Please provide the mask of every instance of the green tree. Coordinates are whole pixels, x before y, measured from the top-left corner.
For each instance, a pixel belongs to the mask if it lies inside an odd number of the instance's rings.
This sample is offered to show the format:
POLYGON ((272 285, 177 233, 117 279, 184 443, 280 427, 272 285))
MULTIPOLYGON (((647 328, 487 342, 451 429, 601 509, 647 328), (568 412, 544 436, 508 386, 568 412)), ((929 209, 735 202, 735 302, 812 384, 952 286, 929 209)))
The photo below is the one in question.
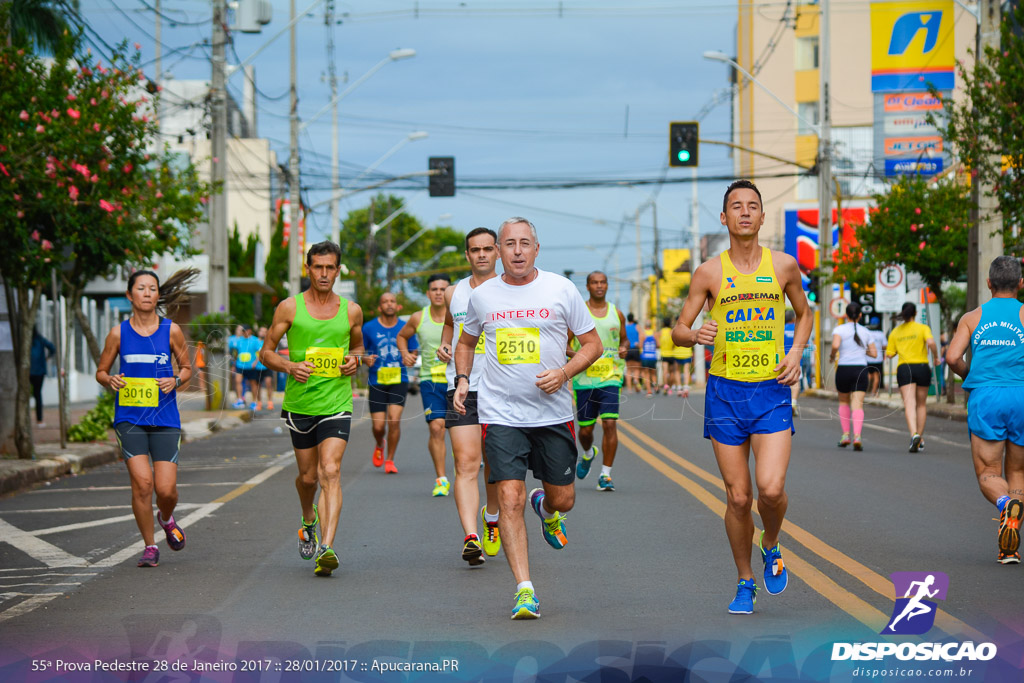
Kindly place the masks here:
POLYGON ((275 307, 279 302, 288 297, 288 293, 286 285, 288 281, 288 251, 287 244, 284 240, 284 219, 283 212, 278 211, 276 218, 275 227, 270 242, 265 263, 265 276, 267 284, 276 290, 274 294, 262 294, 262 314, 259 323, 263 325, 270 325, 275 307))
POLYGON ((9 0, 7 3, 0 2, 0 6, 6 5, 4 10, 7 14, 3 22, 9 26, 10 45, 20 48, 26 48, 54 54, 65 37, 75 33, 67 20, 67 11, 77 13, 79 6, 79 0, 9 0))
MULTIPOLYGON (((59 272, 65 294, 76 308, 84 287, 94 278, 124 267, 150 267, 156 254, 187 255, 193 228, 202 218, 209 187, 198 180, 194 169, 184 158, 154 148, 157 131, 145 96, 140 95, 139 52, 129 58, 122 44, 107 67, 85 54, 77 52, 73 39, 60 44, 52 64, 47 64, 22 48, 0 48, 0 217, 8 243, 0 253, 0 272, 10 296, 15 323, 18 384, 15 400, 15 441, 20 458, 32 457, 32 443, 28 425, 30 340, 43 289, 48 287, 54 272, 59 272)), ((95 359, 100 354, 95 339, 90 339, 90 349, 95 359)))
POLYGON ((1019 228, 1024 225, 1024 31, 1024 4, 1011 2, 1011 8, 1004 11, 1001 27, 1001 49, 987 48, 983 60, 977 60, 969 71, 962 62, 958 64, 959 77, 964 85, 961 91, 966 96, 959 102, 953 99, 945 100, 945 107, 950 116, 943 130, 944 138, 951 143, 960 159, 970 169, 973 180, 990 183, 1003 219, 1004 245, 1008 253, 1020 253, 1024 240, 1019 228))
MULTIPOLYGON (((228 252, 229 256, 229 275, 241 277, 253 277, 255 273, 255 263, 258 239, 255 233, 250 233, 243 243, 237 222, 229 236, 228 252)), ((255 314, 254 295, 242 293, 230 294, 230 309, 234 318, 239 321, 250 325, 256 323, 255 314)))
MULTIPOLYGON (((967 261, 967 235, 969 230, 971 201, 968 190, 954 180, 941 180, 936 183, 919 177, 905 176, 891 186, 888 193, 874 196, 878 208, 871 216, 870 223, 857 232, 858 245, 844 258, 837 255, 836 269, 838 276, 853 280, 888 264, 901 263, 908 270, 919 274, 936 298, 941 311, 941 328, 952 336, 955 316, 962 312, 962 296, 959 288, 947 289, 944 283, 966 277, 967 261)), ((947 398, 952 399, 952 384, 947 398)))

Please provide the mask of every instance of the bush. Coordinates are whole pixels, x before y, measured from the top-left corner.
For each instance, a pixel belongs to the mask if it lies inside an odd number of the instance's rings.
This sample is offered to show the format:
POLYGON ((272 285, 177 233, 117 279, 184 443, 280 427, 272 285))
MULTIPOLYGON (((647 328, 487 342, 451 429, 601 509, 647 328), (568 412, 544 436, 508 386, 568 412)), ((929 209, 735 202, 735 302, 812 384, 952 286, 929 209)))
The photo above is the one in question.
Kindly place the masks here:
POLYGON ((85 442, 105 440, 114 418, 114 394, 108 391, 104 391, 99 398, 95 407, 86 414, 79 423, 69 428, 68 437, 71 442, 85 442))

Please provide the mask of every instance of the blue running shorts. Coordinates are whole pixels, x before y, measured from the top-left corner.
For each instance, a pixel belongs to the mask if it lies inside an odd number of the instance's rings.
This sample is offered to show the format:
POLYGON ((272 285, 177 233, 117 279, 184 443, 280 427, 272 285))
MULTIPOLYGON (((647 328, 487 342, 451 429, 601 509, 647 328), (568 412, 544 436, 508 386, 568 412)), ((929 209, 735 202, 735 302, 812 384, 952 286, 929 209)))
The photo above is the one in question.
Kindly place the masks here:
POLYGON ((704 437, 729 445, 739 445, 745 442, 751 434, 771 434, 788 429, 795 433, 792 415, 791 394, 790 387, 773 379, 760 382, 745 382, 709 375, 705 398, 704 437))
POLYGON ((1008 440, 1015 444, 1024 446, 1024 387, 979 387, 971 391, 968 400, 967 420, 970 433, 988 441, 1001 441, 1008 440))
POLYGON ((577 421, 581 427, 592 425, 599 419, 619 419, 620 386, 607 386, 588 389, 576 389, 577 421))
POLYGON ((438 419, 445 420, 447 412, 447 384, 428 381, 421 381, 419 386, 423 405, 425 419, 428 423, 438 419))

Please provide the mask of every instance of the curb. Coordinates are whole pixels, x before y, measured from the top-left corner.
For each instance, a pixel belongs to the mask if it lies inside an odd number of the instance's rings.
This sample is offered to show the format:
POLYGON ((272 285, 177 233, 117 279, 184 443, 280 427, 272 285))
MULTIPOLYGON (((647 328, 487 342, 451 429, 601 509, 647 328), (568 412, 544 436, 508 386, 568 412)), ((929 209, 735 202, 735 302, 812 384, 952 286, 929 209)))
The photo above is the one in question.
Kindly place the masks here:
MULTIPOLYGON (((933 417, 944 418, 952 421, 967 422, 967 416, 966 407, 959 403, 950 405, 944 401, 933 403, 927 403, 927 414, 933 417)), ((865 397, 865 404, 885 407, 893 409, 903 410, 903 404, 900 398, 865 397)), ((838 395, 837 391, 824 389, 807 389, 800 395, 824 399, 836 399, 838 395)))
MULTIPOLYGON (((0 495, 14 493, 40 482, 56 479, 70 474, 76 475, 86 470, 115 462, 120 458, 117 447, 110 442, 72 443, 68 449, 62 450, 59 443, 38 444, 35 449, 37 460, 0 459, 0 495)), ((247 421, 235 416, 219 416, 215 418, 193 420, 182 424, 183 440, 187 443, 207 438, 213 434, 239 427, 247 421)))

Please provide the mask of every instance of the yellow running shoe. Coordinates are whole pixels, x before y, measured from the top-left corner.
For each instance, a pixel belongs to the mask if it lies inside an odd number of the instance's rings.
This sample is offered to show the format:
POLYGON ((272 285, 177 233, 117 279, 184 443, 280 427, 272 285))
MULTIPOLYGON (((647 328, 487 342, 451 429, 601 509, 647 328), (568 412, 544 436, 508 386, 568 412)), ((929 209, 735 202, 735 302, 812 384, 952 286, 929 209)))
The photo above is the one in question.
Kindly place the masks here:
POLYGON ((444 497, 449 495, 450 483, 446 477, 441 477, 436 479, 436 483, 431 496, 438 497, 444 497))
POLYGON ((481 517, 483 524, 483 539, 482 543, 484 552, 489 556, 496 556, 501 547, 501 542, 498 523, 497 521, 491 522, 487 521, 485 514, 486 510, 486 506, 481 507, 481 517))
POLYGON ((339 560, 335 552, 328 546, 322 545, 316 558, 316 566, 314 572, 316 576, 327 577, 331 575, 333 571, 339 567, 339 560))

